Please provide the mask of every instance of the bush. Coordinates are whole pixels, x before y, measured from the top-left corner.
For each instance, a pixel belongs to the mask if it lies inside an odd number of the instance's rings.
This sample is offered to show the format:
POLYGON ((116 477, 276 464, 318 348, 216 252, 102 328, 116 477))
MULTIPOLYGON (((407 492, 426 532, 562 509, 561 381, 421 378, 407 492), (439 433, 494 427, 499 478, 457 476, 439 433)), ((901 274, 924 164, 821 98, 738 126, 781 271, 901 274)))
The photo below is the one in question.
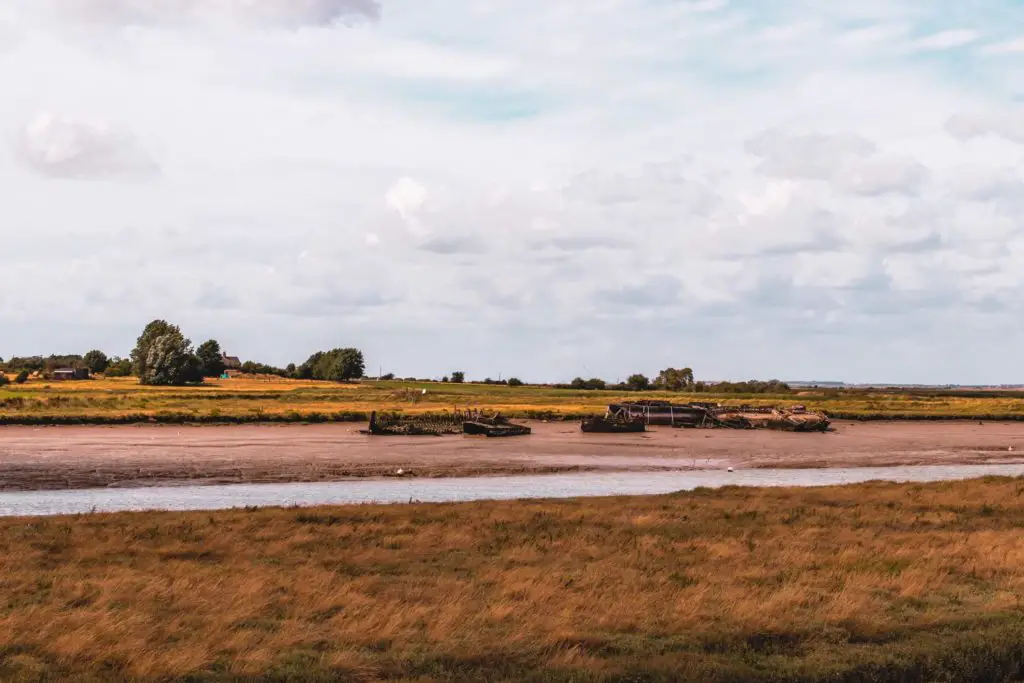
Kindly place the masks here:
POLYGON ((113 358, 104 373, 105 377, 124 377, 132 375, 132 362, 128 359, 113 358))
POLYGON ((5 386, 9 384, 10 382, 9 378, 4 374, 0 373, 0 386, 5 386))
POLYGON ((27 382, 29 378, 29 373, 27 370, 23 370, 19 372, 14 381, 17 384, 23 384, 27 382))
POLYGON ((626 386, 633 391, 644 391, 650 389, 650 381, 644 374, 634 374, 629 377, 626 382, 626 386))

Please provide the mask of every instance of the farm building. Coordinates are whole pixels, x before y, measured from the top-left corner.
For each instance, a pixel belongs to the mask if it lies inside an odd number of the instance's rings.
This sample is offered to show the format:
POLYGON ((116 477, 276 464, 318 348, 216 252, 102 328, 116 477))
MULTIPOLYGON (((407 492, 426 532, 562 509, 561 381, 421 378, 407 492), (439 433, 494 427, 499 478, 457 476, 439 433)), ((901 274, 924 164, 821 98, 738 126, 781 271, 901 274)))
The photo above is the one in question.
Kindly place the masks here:
POLYGON ((53 380, 85 380, 90 378, 89 370, 85 368, 60 368, 52 371, 51 375, 53 380))
POLYGON ((225 353, 222 353, 222 360, 226 369, 231 370, 237 370, 241 368, 242 363, 238 357, 230 356, 225 353))

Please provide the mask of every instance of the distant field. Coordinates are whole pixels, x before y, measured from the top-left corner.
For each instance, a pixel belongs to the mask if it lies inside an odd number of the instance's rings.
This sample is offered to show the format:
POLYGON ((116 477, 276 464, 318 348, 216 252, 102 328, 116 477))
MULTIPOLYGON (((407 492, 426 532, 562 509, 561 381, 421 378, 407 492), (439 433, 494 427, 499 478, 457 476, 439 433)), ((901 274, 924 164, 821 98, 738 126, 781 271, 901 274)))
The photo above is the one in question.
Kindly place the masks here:
POLYGON ((982 681, 1019 680, 1024 662, 1024 481, 994 479, 924 485, 872 484, 828 489, 723 489, 657 497, 176 513, 148 513, 0 520, 0 681, 21 681, 364 682, 541 681, 559 683, 757 682, 982 681))
POLYGON ((768 405, 802 403, 815 410, 823 410, 836 417, 874 419, 922 418, 1024 419, 1024 393, 1005 391, 949 392, 927 391, 908 392, 852 390, 809 390, 780 395, 636 393, 555 389, 546 387, 440 383, 372 382, 348 384, 245 377, 227 380, 212 380, 199 387, 145 387, 132 378, 103 379, 77 382, 47 382, 36 380, 0 389, 0 422, 14 423, 83 422, 107 422, 149 420, 173 422, 194 421, 307 421, 364 420, 372 410, 398 410, 411 413, 433 412, 470 407, 499 410, 511 416, 559 419, 603 412, 608 402, 642 398, 658 398, 678 401, 701 400, 768 405))

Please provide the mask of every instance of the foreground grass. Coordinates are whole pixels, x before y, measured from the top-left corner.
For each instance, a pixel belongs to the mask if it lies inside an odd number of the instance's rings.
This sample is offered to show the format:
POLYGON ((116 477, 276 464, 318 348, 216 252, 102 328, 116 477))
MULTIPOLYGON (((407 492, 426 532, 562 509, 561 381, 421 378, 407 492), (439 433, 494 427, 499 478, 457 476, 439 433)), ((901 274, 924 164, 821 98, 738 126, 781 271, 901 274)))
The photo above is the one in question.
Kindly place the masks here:
POLYGON ((11 681, 678 681, 1016 681, 1024 669, 1024 481, 992 479, 929 485, 876 484, 811 490, 730 489, 638 498, 183 513, 146 513, 0 520, 0 680, 11 681))
POLYGON ((204 386, 183 388, 140 386, 134 378, 65 383, 36 381, 0 389, 0 424, 105 423, 148 421, 179 422, 364 421, 372 410, 397 410, 409 413, 435 412, 468 407, 499 410, 509 416, 560 419, 603 413, 609 402, 647 398, 671 399, 675 401, 704 400, 761 405, 784 405, 798 402, 838 418, 884 419, 1024 419, 1024 392, 889 392, 854 390, 801 391, 777 396, 745 396, 708 394, 634 393, 562 390, 545 387, 511 387, 496 385, 384 382, 348 384, 272 379, 209 380, 204 386))

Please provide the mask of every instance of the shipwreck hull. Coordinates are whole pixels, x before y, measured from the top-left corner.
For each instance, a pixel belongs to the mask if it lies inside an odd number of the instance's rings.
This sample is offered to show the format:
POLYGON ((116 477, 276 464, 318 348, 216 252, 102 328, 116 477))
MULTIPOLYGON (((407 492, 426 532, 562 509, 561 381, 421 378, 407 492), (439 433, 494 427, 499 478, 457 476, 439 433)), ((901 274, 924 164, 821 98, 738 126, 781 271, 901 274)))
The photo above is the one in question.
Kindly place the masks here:
POLYGON ((627 403, 609 405, 605 418, 596 418, 590 428, 595 432, 606 424, 625 424, 658 425, 682 428, 765 429, 779 431, 806 432, 823 432, 829 430, 830 422, 825 414, 809 412, 801 406, 790 409, 774 407, 724 406, 714 403, 696 402, 685 404, 673 404, 666 401, 638 401, 627 403))
POLYGON ((474 435, 490 437, 500 437, 523 436, 531 434, 533 429, 524 425, 506 424, 489 424, 485 422, 468 421, 463 423, 463 433, 470 435, 474 435))
POLYGON ((583 420, 581 424, 581 431, 588 433, 637 433, 646 431, 646 426, 644 422, 637 420, 611 419, 604 417, 596 417, 583 420))
POLYGON ((371 414, 368 431, 364 432, 376 436, 434 436, 453 435, 462 433, 462 427, 463 417, 459 415, 445 416, 413 416, 379 415, 375 412, 371 414))

